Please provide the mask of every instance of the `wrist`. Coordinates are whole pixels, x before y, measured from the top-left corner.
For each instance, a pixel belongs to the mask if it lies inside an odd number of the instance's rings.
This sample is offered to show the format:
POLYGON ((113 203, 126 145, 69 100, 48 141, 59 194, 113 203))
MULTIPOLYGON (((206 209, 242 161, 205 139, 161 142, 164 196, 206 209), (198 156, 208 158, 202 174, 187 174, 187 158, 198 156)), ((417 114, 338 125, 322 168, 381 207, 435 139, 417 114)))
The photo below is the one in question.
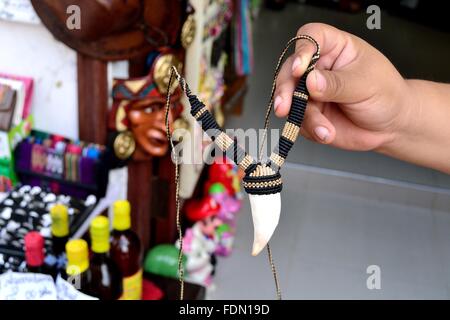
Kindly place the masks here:
POLYGON ((393 123, 391 133, 386 140, 380 146, 376 151, 388 155, 393 156, 402 149, 402 146, 407 142, 411 142, 419 138, 420 126, 421 128, 420 121, 422 118, 422 105, 417 93, 420 85, 418 80, 405 79, 403 82, 402 87, 396 91, 400 93, 394 105, 399 111, 397 116, 393 123))

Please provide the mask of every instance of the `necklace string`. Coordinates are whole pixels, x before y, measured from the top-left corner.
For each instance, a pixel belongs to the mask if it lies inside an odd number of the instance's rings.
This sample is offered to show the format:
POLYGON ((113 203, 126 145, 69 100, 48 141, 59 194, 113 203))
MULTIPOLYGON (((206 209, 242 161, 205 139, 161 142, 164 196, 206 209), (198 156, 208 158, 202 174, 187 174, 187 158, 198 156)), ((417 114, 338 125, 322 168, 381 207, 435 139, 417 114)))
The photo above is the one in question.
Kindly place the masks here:
MULTIPOLYGON (((201 123, 204 131, 212 130, 212 134, 208 133, 225 154, 229 148, 235 151, 230 157, 246 172, 247 178, 251 171, 256 169, 257 165, 261 163, 263 158, 263 150, 267 135, 276 87, 276 82, 283 62, 287 52, 293 43, 302 39, 312 42, 316 47, 316 51, 311 60, 308 67, 302 76, 294 92, 293 100, 287 121, 278 145, 271 155, 269 165, 273 170, 266 171, 270 179, 280 181, 279 184, 272 183, 270 188, 259 188, 259 190, 245 190, 251 193, 267 194, 281 191, 281 178, 279 174, 279 170, 298 135, 304 116, 309 95, 306 86, 306 77, 314 68, 316 63, 320 56, 320 46, 313 38, 307 35, 299 35, 290 39, 279 57, 275 70, 269 102, 265 114, 263 135, 259 150, 258 163, 221 130, 204 104, 199 101, 197 97, 193 95, 185 80, 173 65, 170 72, 166 102, 165 118, 166 134, 172 148, 172 158, 175 164, 175 176, 176 192, 175 196, 176 206, 176 224, 178 235, 179 252, 178 259, 178 276, 180 284, 180 301, 184 298, 183 239, 180 218, 179 179, 179 160, 175 150, 170 128, 169 117, 170 107, 171 89, 175 77, 179 86, 189 99, 191 107, 191 114, 201 123)), ((274 259, 269 243, 266 243, 268 258, 275 284, 277 300, 281 300, 282 296, 274 259)), ((261 176, 256 178, 261 180, 265 178, 261 176)), ((244 177, 244 188, 246 182, 244 177)))

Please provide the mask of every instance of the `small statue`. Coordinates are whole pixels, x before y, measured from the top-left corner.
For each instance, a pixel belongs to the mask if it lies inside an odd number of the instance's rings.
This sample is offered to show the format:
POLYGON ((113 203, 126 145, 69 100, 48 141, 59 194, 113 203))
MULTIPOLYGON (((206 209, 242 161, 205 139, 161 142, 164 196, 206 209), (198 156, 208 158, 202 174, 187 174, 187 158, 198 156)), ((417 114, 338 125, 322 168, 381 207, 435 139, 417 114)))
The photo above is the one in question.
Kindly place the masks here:
MULTIPOLYGON (((194 259, 193 265, 197 265, 200 258, 204 259, 207 255, 211 269, 208 267, 211 276, 214 272, 214 267, 216 260, 215 255, 219 242, 217 235, 217 229, 224 223, 217 215, 220 210, 220 205, 211 196, 207 196, 199 200, 191 200, 186 203, 185 210, 186 216, 188 220, 195 224, 189 229, 187 229, 185 238, 187 239, 188 243, 191 243, 184 252, 188 258, 188 266, 189 264, 189 258, 194 259)), ((207 285, 211 284, 212 282, 205 278, 207 285)), ((187 265, 188 273, 190 273, 189 268, 187 265)), ((203 263, 203 267, 206 268, 206 267, 203 263)))
MULTIPOLYGON (((187 259, 185 267, 186 269, 186 274, 185 279, 186 281, 206 286, 210 286, 212 283, 212 275, 214 268, 211 261, 211 253, 214 252, 215 244, 210 242, 204 235, 202 229, 202 224, 199 220, 192 228, 187 229, 183 238, 183 252, 187 259)), ((180 247, 179 241, 176 241, 176 248, 180 247)))

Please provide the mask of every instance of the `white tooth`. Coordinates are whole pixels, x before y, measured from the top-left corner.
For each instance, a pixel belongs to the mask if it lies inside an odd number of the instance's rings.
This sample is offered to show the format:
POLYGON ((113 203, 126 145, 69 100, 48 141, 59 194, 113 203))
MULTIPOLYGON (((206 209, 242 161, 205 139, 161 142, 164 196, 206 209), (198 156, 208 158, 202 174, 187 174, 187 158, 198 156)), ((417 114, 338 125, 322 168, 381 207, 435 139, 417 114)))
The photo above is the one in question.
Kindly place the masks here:
POLYGON ((251 207, 254 229, 254 239, 252 251, 252 255, 254 256, 258 255, 265 246, 266 246, 278 224, 281 210, 281 198, 280 193, 275 193, 277 194, 259 195, 249 194, 249 198, 251 207))

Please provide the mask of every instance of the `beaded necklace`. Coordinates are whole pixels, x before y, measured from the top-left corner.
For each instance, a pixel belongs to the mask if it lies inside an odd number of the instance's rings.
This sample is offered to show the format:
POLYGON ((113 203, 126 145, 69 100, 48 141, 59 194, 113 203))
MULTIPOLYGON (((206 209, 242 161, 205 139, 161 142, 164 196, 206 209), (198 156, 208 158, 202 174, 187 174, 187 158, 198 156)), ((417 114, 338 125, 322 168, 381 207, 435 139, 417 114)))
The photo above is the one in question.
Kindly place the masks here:
MULTIPOLYGON (((281 210, 281 198, 280 194, 283 186, 280 170, 298 136, 303 121, 309 95, 306 85, 306 79, 308 75, 314 68, 320 56, 320 46, 313 38, 307 35, 300 35, 289 40, 280 56, 275 70, 270 99, 265 116, 263 140, 261 145, 258 161, 251 156, 220 128, 216 121, 205 105, 191 91, 185 80, 174 66, 171 69, 169 85, 170 88, 175 77, 180 87, 188 98, 191 109, 190 113, 197 121, 205 132, 209 135, 216 145, 228 158, 236 163, 245 173, 243 180, 244 189, 249 196, 254 226, 254 238, 252 255, 258 255, 263 248, 267 246, 268 256, 275 282, 277 298, 281 300, 281 291, 275 266, 270 248, 269 241, 278 223, 281 210), (300 79, 293 93, 292 102, 288 117, 283 129, 281 136, 268 161, 262 162, 262 148, 267 135, 270 114, 272 110, 274 101, 273 97, 276 87, 276 81, 283 61, 287 51, 291 45, 301 39, 307 40, 315 44, 316 50, 305 72, 300 79)), ((179 211, 180 207, 179 194, 179 172, 177 154, 173 152, 175 163, 176 203, 176 222, 180 245, 178 265, 180 285, 180 301, 184 298, 184 277, 182 265, 182 253, 183 245, 179 211)), ((171 136, 169 124, 169 111, 171 92, 167 93, 165 124, 167 136, 174 151, 174 146, 171 136)))

